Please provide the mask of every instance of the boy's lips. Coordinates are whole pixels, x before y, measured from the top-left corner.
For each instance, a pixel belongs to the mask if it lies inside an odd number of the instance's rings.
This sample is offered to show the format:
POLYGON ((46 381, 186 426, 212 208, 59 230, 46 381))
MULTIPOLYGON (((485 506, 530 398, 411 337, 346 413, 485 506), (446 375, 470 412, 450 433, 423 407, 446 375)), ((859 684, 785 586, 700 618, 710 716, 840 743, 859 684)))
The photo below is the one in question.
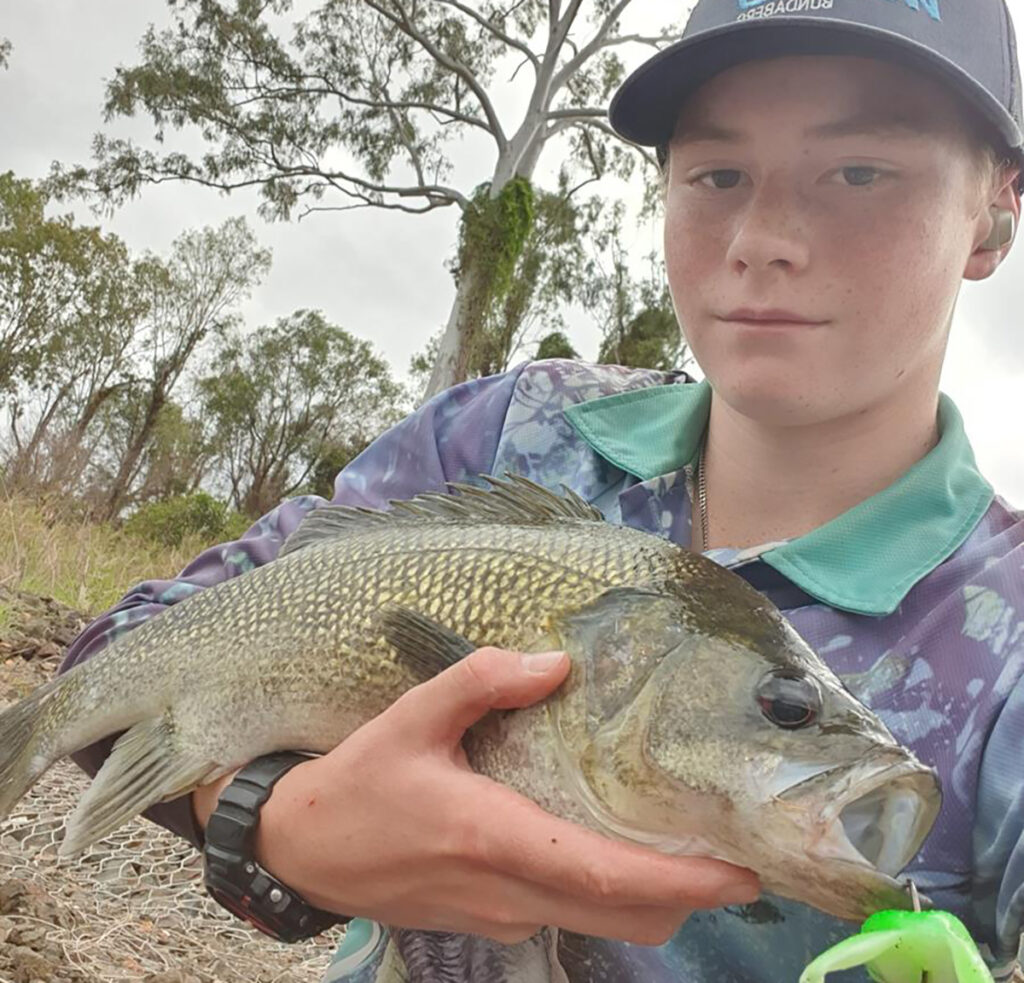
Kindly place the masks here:
POLYGON ((720 320, 748 324, 758 324, 766 326, 777 325, 801 324, 812 326, 826 323, 825 319, 808 317, 789 310, 778 308, 767 308, 763 309, 749 308, 739 308, 718 316, 720 320))

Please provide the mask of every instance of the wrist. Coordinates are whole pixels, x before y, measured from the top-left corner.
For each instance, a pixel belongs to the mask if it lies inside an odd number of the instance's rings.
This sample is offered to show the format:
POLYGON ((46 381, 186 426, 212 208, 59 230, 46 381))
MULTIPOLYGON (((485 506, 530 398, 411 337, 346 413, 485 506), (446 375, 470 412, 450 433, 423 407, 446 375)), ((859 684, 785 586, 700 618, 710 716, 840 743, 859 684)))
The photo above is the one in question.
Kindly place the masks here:
MULTIPOLYGON (((345 917, 318 908, 290 883, 264 867, 255 854, 256 831, 262 826, 262 809, 269 801, 276 785, 307 758, 302 754, 284 751, 266 755, 251 762, 238 772, 223 791, 207 823, 204 853, 205 883, 208 893, 224 907, 280 941, 293 942, 319 933, 332 925, 347 921, 345 917)), ((288 837, 277 839, 287 841, 297 837, 293 828, 288 837)))
POLYGON ((312 797, 307 785, 307 770, 315 758, 294 766, 275 783, 268 798, 260 809, 260 821, 253 834, 252 847, 253 858, 265 869, 276 877, 294 886, 296 890, 302 890, 302 866, 295 852, 308 840, 300 829, 302 817, 300 805, 304 797, 312 797))
POLYGON ((238 773, 237 769, 208 784, 195 788, 190 796, 193 816, 196 824, 200 829, 205 830, 210 817, 216 806, 222 792, 231 782, 238 773))

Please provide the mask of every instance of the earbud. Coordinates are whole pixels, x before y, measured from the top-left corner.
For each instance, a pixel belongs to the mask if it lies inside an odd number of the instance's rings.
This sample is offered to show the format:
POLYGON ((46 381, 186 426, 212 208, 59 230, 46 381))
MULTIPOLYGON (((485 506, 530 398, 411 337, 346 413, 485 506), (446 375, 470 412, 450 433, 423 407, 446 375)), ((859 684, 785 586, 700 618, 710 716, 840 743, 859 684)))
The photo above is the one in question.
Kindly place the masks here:
POLYGON ((993 226, 989 235, 979 248, 987 250, 998 250, 1010 243, 1014 237, 1015 227, 1015 220, 1014 213, 1008 209, 998 208, 992 208, 993 226))

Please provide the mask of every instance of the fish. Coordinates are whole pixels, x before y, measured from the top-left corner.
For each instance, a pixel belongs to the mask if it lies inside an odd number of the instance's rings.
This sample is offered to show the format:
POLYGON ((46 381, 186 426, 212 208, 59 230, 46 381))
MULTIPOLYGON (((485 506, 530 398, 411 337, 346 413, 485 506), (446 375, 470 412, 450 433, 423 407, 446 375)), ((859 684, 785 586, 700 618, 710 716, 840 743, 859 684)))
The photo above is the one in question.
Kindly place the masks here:
POLYGON ((0 820, 54 762, 107 736, 121 735, 70 817, 59 853, 73 856, 157 802, 177 798, 263 754, 286 748, 324 754, 410 689, 485 644, 520 651, 563 650, 572 659, 568 678, 550 697, 526 709, 490 713, 466 733, 463 743, 471 766, 557 815, 604 834, 668 853, 715 857, 754 870, 765 890, 855 922, 882 908, 909 909, 909 896, 896 877, 921 847, 939 811, 942 793, 935 773, 898 742, 879 718, 855 698, 770 602, 735 573, 665 538, 606 521, 598 510, 570 490, 550 491, 518 475, 452 485, 378 510, 326 504, 311 511, 284 543, 276 560, 182 599, 0 714, 0 820))

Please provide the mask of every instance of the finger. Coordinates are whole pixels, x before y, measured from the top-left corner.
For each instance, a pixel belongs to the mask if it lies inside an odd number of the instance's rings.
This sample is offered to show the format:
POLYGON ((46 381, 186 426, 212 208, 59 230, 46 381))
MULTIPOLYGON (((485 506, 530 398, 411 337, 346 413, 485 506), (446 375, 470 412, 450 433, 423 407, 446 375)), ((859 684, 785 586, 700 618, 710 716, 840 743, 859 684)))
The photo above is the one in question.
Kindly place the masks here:
POLYGON ((467 729, 492 709, 509 709, 527 706, 545 697, 563 681, 571 666, 565 653, 522 654, 493 648, 481 648, 432 679, 405 693, 392 707, 393 724, 416 728, 420 740, 458 743, 467 729))
POLYGON ((669 941, 679 930, 692 913, 690 909, 673 909, 636 906, 614 909, 599 907, 577 911, 566 904, 562 909, 563 914, 557 916, 550 923, 562 929, 583 935, 628 942, 636 945, 659 946, 669 941))
MULTIPOLYGON (((550 925, 581 934, 618 939, 644 945, 658 945, 670 938, 690 914, 689 909, 646 906, 615 907, 581 900, 559 891, 489 871, 463 868, 454 879, 438 878, 435 901, 425 911, 418 897, 396 904, 393 891, 388 901, 388 918, 392 924, 433 931, 454 931, 481 935, 507 942, 529 937, 541 925, 550 925), (467 912, 457 899, 473 897, 472 910, 467 912)), ((369 918, 375 914, 371 907, 369 918)))
POLYGON ((477 849, 487 855, 479 858, 491 867, 588 901, 607 905, 636 905, 700 909, 753 902, 759 896, 759 884, 755 873, 717 859, 693 856, 670 856, 639 845, 613 840, 575 824, 554 817, 532 802, 482 777, 479 798, 481 809, 502 817, 502 834, 479 840, 477 849))
POLYGON ((621 940, 643 945, 661 945, 674 935, 692 912, 687 908, 633 905, 611 906, 595 902, 589 902, 557 890, 539 887, 533 883, 502 877, 478 893, 474 916, 484 922, 483 934, 493 938, 499 938, 497 933, 511 925, 519 927, 528 920, 584 935, 621 940))

